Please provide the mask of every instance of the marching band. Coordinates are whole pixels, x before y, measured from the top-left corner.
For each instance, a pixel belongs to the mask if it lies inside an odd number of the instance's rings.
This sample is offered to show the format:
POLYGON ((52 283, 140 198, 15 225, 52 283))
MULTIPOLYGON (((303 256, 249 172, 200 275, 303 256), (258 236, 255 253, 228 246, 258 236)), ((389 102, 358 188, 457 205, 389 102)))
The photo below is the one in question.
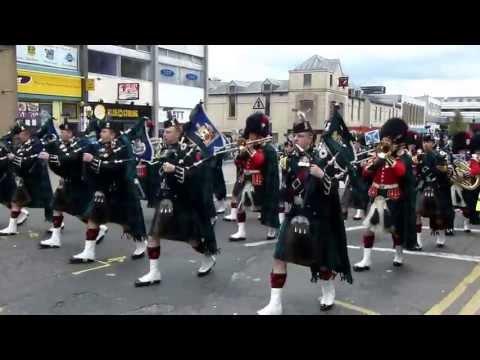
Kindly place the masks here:
POLYGON ((447 246, 446 237, 455 235, 454 223, 456 210, 463 215, 464 231, 471 232, 471 225, 480 225, 480 134, 469 135, 465 132, 450 134, 451 142, 427 130, 421 133, 412 132, 401 118, 390 118, 378 131, 378 141, 373 143, 364 136, 348 131, 336 106, 334 116, 326 122, 324 133, 315 132, 303 112, 299 112, 280 154, 272 144, 271 119, 259 111, 246 118, 242 139, 234 143, 212 146, 222 136, 209 121, 199 124, 192 121, 181 123, 170 117, 164 124, 162 141, 150 159, 143 160, 137 151, 145 147, 138 134, 143 132, 148 119, 142 118, 133 129, 122 131, 112 120, 94 121, 84 134, 77 133, 77 127, 67 121, 61 124, 58 136, 51 119, 37 132, 18 120, 9 132, 0 138, 0 202, 10 210, 8 225, 0 231, 0 236, 16 235, 29 216, 28 208, 44 208, 49 238, 39 241, 39 249, 55 249, 61 247, 65 213, 78 218, 87 226, 83 251, 70 258, 72 265, 96 261, 95 248, 107 235, 109 223, 121 225, 126 238, 134 241, 133 260, 148 257, 148 272, 134 281, 135 288, 161 283, 160 260, 162 239, 186 242, 200 255, 201 263, 196 274, 201 278, 212 272, 220 252, 215 231, 217 216, 226 212, 227 193, 222 167, 226 152, 234 154, 236 179, 231 196, 230 212, 223 220, 236 222, 237 231, 228 237, 231 242, 247 240, 247 209, 258 213, 258 221, 267 228, 266 239, 275 241, 270 281, 270 298, 268 304, 256 313, 263 315, 282 315, 282 289, 286 283, 288 263, 309 267, 312 282, 321 284, 320 310, 328 312, 335 304, 335 277, 353 283, 352 269, 356 273, 368 271, 372 266, 372 250, 376 235, 391 234, 394 250, 393 266, 400 268, 404 262, 404 250, 423 251, 422 218, 428 219, 428 227, 439 249, 447 246), (354 220, 363 220, 362 258, 351 267, 348 253, 345 225, 349 210, 355 211, 354 220), (149 232, 146 228, 141 200, 155 210, 149 232), (49 169, 60 179, 56 191, 52 191, 49 169))

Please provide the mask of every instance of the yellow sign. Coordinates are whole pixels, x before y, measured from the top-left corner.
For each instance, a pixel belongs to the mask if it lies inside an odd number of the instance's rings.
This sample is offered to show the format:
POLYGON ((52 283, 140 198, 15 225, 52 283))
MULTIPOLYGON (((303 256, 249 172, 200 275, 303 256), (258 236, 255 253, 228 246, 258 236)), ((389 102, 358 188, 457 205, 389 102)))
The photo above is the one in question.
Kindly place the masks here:
POLYGON ((87 79, 87 87, 86 85, 87 91, 94 91, 95 89, 95 79, 87 79))
POLYGON ((19 93, 55 96, 75 97, 80 98, 81 96, 81 79, 80 77, 46 73, 22 70, 17 70, 17 89, 19 93))
POLYGON ((108 116, 113 117, 124 118, 122 117, 133 118, 139 117, 139 113, 138 110, 122 109, 108 109, 107 112, 108 116))

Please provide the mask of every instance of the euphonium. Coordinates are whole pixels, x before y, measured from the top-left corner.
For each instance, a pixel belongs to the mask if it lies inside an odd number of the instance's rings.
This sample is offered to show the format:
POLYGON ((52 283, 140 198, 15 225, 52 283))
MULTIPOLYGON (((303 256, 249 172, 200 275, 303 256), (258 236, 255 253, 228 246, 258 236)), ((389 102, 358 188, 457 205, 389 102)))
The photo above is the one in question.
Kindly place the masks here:
POLYGON ((477 189, 480 184, 480 175, 474 176, 470 175, 470 170, 469 163, 466 161, 458 159, 454 159, 453 162, 453 167, 450 168, 449 175, 450 180, 455 184, 467 190, 473 190, 477 189))

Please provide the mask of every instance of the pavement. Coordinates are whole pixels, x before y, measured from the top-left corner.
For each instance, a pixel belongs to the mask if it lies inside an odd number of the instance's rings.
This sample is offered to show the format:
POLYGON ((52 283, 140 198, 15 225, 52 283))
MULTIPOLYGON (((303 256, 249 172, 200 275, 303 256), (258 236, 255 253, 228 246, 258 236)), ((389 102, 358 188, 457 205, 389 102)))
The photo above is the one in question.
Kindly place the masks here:
MULTIPOLYGON (((162 284, 141 289, 133 286, 135 279, 148 271, 147 259, 130 260, 134 248, 133 243, 121 237, 121 227, 111 224, 106 238, 97 248, 97 263, 74 265, 68 263, 70 256, 82 251, 85 231, 84 225, 74 217, 66 216, 62 248, 47 250, 38 250, 38 242, 46 237, 47 223, 43 222, 43 211, 32 209, 30 218, 20 229, 20 235, 0 238, 0 315, 15 314, 86 314, 103 314, 142 315, 155 314, 252 315, 269 301, 269 278, 275 241, 266 241, 266 228, 260 225, 255 214, 248 214, 248 237, 245 242, 235 243, 228 242, 228 236, 237 230, 235 224, 218 220, 216 227, 217 240, 222 253, 217 256, 217 263, 212 273, 201 279, 195 275, 202 259, 187 244, 163 240, 161 262, 162 284)), ((424 248, 422 252, 406 252, 403 268, 397 268, 392 265, 393 256, 392 241, 387 237, 377 239, 373 253, 373 264, 369 272, 353 273, 354 281, 352 285, 336 280, 336 304, 332 310, 326 313, 320 311, 317 299, 321 292, 319 284, 311 284, 309 269, 289 264, 287 281, 284 291, 283 303, 285 315, 367 315, 480 314, 480 227, 472 227, 473 233, 467 234, 461 230, 462 217, 458 213, 456 221, 456 236, 447 238, 446 248, 437 249, 426 227, 423 233, 424 248)), ((352 213, 346 224, 351 265, 362 258, 361 241, 362 230, 361 222, 351 220, 352 213)), ((8 212, 3 206, 0 210, 0 226, 7 226, 8 212)), ((153 209, 145 209, 145 217, 148 229, 153 216, 153 209)))

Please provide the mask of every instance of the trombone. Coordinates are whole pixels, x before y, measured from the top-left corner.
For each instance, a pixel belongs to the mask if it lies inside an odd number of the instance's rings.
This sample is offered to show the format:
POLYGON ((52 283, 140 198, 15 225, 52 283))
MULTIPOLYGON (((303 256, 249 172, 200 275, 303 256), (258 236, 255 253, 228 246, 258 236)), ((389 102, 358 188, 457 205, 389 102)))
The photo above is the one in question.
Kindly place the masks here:
POLYGON ((257 145, 270 142, 274 140, 272 136, 267 136, 267 137, 255 140, 252 140, 248 141, 244 139, 240 139, 235 143, 231 143, 224 146, 219 150, 215 151, 214 156, 226 153, 231 152, 237 151, 252 145, 257 145))

